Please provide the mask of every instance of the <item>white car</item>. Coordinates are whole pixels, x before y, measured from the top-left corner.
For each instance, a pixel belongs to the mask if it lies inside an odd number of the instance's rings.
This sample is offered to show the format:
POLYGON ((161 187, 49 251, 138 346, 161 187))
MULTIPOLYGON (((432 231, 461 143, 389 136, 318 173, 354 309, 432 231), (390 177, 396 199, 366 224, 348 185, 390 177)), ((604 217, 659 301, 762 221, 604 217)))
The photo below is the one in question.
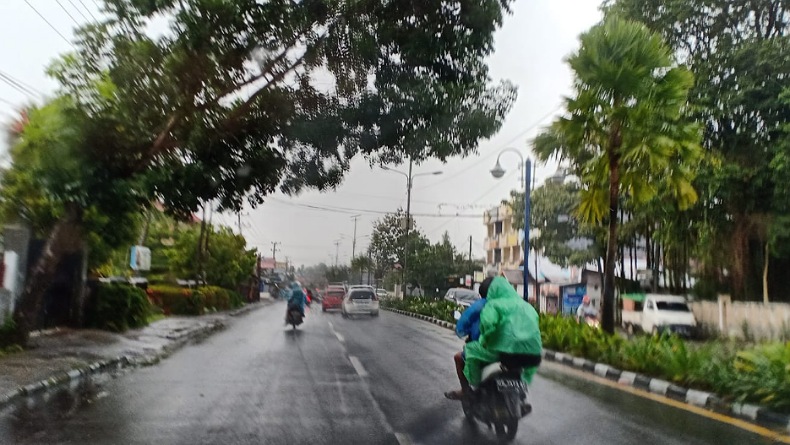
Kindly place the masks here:
POLYGON ((454 302, 460 306, 467 308, 473 304, 482 297, 476 292, 472 290, 465 288, 450 288, 443 299, 454 302))
POLYGON ((341 308, 342 315, 346 317, 354 315, 369 315, 375 317, 379 316, 379 301, 374 290, 370 288, 363 288, 351 288, 344 297, 341 308))

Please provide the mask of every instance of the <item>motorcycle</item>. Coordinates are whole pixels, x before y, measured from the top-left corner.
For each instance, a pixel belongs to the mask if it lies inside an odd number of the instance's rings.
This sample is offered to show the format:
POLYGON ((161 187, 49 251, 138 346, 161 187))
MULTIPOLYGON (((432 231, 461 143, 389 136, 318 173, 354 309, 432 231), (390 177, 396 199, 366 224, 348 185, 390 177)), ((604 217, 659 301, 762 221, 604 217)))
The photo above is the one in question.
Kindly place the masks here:
POLYGON ((595 329, 599 329, 600 327, 600 322, 597 317, 596 317, 588 315, 584 317, 584 322, 590 327, 595 329))
POLYGON ((302 324, 303 320, 303 316, 301 312, 298 308, 289 308, 287 312, 286 319, 286 324, 291 324, 294 331, 297 326, 302 324))
POLYGON ((500 361, 485 366, 482 371, 481 383, 478 389, 462 398, 462 408, 467 420, 471 422, 478 421, 487 425, 489 429, 493 428, 499 440, 505 442, 512 441, 516 436, 520 419, 531 413, 532 407, 527 400, 528 394, 528 388, 522 379, 522 372, 525 367, 537 367, 541 361, 540 356, 501 354, 500 361))

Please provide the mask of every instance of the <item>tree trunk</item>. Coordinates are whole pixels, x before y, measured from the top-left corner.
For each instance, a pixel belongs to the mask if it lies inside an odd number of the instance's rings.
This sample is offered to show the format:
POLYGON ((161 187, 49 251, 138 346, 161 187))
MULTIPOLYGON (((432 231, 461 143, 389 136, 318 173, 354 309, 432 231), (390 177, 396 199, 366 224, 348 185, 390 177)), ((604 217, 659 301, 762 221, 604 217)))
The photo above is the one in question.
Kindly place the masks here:
POLYGON ((36 320, 40 312, 44 295, 49 289, 53 280, 57 267, 65 253, 78 249, 82 242, 81 224, 82 211, 77 204, 66 204, 65 214, 57 222, 51 231, 46 243, 35 265, 26 278, 26 284, 18 304, 15 309, 14 318, 16 325, 16 331, 12 341, 23 346, 27 345, 30 331, 35 327, 36 320))
POLYGON ((732 251, 731 268, 731 291, 734 299, 744 300, 746 296, 746 274, 749 269, 749 248, 747 222, 747 217, 743 215, 735 215, 735 227, 732 239, 732 251))
POLYGON ((609 169, 609 207, 608 235, 603 288, 602 329, 609 334, 614 333, 615 325, 615 277, 614 273, 617 250, 617 240, 619 193, 620 174, 619 169, 619 148, 621 144, 621 138, 619 125, 615 123, 610 136, 608 151, 609 169))
POLYGON ((763 283, 763 302, 767 304, 769 301, 768 277, 770 252, 768 242, 766 242, 764 246, 764 258, 763 277, 762 275, 763 283))

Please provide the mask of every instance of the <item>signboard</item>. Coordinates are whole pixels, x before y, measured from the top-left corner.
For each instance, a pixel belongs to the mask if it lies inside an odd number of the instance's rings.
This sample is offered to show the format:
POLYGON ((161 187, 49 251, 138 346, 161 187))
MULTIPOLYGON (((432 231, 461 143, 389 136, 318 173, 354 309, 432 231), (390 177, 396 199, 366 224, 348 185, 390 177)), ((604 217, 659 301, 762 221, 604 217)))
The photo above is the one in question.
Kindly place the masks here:
POLYGON ((563 314, 575 314, 576 310, 582 303, 583 296, 586 294, 586 285, 581 284, 575 286, 573 285, 562 288, 562 310, 563 314))
POLYGON ((467 287, 471 287, 472 285, 472 275, 466 275, 465 280, 465 284, 467 287))
POLYGON ((130 262, 130 266, 132 270, 139 271, 146 271, 150 270, 151 264, 151 249, 144 246, 133 246, 131 249, 130 262))
POLYGON ((474 274, 474 281, 479 283, 485 280, 485 273, 481 271, 475 271, 474 274))

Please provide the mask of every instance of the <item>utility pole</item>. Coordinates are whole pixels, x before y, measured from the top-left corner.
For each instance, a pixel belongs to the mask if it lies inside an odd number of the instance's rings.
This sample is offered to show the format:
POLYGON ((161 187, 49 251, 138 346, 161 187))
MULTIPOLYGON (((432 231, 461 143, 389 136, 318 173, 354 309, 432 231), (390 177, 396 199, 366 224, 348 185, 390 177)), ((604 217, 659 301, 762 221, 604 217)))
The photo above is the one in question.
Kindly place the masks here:
POLYGON ((238 229, 240 237, 241 236, 243 236, 242 233, 241 217, 241 213, 239 212, 237 212, 238 229))
POLYGON ((276 258, 277 246, 282 243, 276 242, 272 242, 272 251, 274 266, 275 269, 276 267, 276 258))
POLYGON ((338 265, 339 251, 340 240, 336 240, 334 243, 336 247, 335 262, 335 266, 337 269, 338 265))
POLYGON ((407 198, 406 221, 404 249, 404 255, 402 260, 401 279, 401 284, 405 291, 405 276, 407 261, 409 242, 409 234, 411 222, 410 221, 410 205, 411 201, 412 179, 413 158, 410 155, 409 169, 407 179, 407 198))
POLYGON ((472 260, 472 237, 470 234, 469 241, 469 260, 470 266, 471 268, 472 260))
POLYGON ((357 228, 357 222, 358 218, 362 215, 356 215, 351 217, 354 221, 354 227, 352 245, 352 262, 355 257, 356 240, 357 228))

